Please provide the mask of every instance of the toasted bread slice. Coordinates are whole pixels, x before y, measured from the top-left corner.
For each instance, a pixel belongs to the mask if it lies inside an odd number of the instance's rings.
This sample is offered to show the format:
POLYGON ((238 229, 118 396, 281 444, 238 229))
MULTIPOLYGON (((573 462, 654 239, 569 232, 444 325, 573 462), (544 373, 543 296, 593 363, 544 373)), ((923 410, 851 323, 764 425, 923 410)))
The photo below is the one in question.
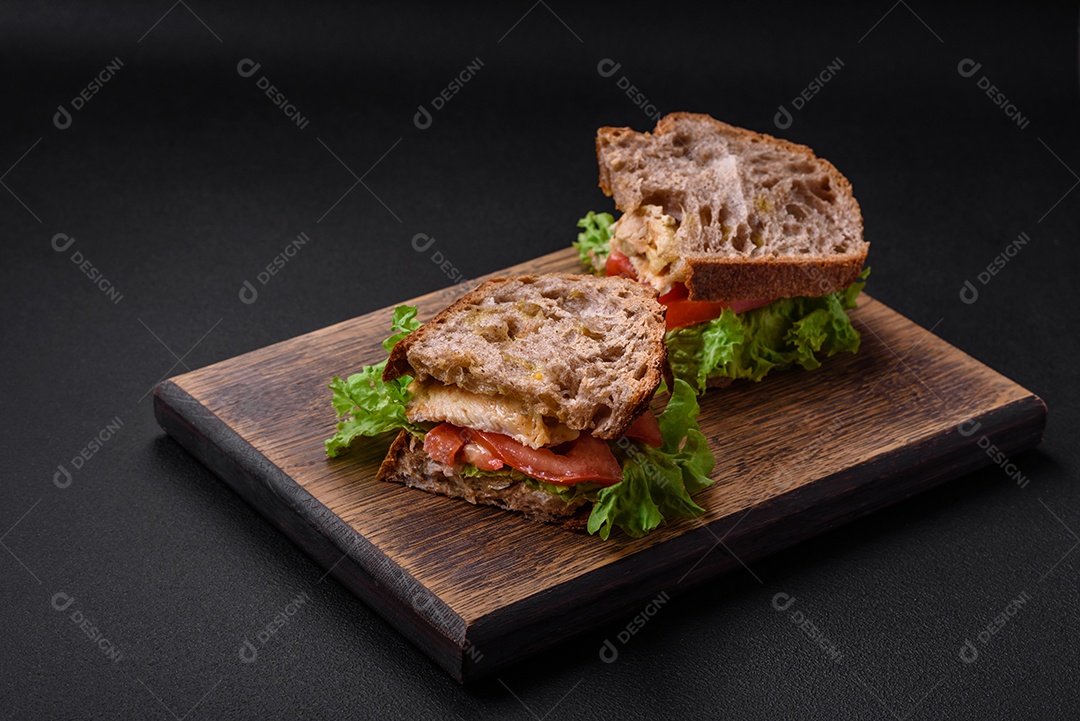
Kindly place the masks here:
POLYGON ((862 216, 848 181, 829 161, 816 157, 809 147, 735 127, 701 114, 674 113, 662 118, 652 132, 638 133, 629 128, 600 127, 596 141, 601 188, 624 214, 617 224, 611 247, 630 256, 641 277, 663 292, 677 281, 687 284, 691 300, 729 301, 827 294, 849 286, 860 273, 870 245, 863 238, 862 216))
POLYGON ((388 380, 411 374, 419 383, 434 381, 479 395, 511 400, 517 409, 605 439, 617 438, 648 406, 660 382, 666 358, 664 307, 656 301, 655 291, 627 279, 565 274, 544 274, 492 279, 476 287, 397 344, 392 350, 383 377, 388 380))
POLYGON ((423 442, 403 429, 394 441, 377 474, 379 480, 398 483, 429 492, 463 500, 476 505, 490 505, 521 513, 534 521, 558 523, 569 530, 583 530, 588 515, 583 511, 589 506, 582 500, 570 504, 556 495, 532 486, 527 481, 505 477, 464 477, 454 467, 432 459, 423 449, 423 442))

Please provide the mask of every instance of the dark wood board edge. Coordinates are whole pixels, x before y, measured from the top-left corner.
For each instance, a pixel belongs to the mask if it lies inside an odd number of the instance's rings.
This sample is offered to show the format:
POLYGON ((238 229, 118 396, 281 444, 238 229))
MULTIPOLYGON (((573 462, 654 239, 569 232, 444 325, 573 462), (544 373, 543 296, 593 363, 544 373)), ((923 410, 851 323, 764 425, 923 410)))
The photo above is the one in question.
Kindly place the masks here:
POLYGON ((429 656, 461 683, 465 621, 443 602, 249 444, 217 416, 170 379, 160 383, 154 390, 154 414, 159 426, 212 471, 278 529, 429 656))
POLYGON ((1046 404, 1033 394, 971 419, 983 425, 966 439, 956 428, 841 471, 767 501, 745 514, 735 514, 596 570, 493 613, 470 624, 466 634, 462 678, 464 684, 487 676, 513 663, 591 629, 642 610, 645 605, 664 591, 671 598, 711 579, 983 467, 992 462, 978 442, 983 436, 1008 455, 1034 447, 1041 441, 1047 414, 1046 404), (566 605, 567 598, 573 598, 573 608, 566 605), (522 627, 519 618, 532 621, 522 627), (718 545, 702 557, 703 550, 718 545), (723 537, 725 548, 716 543, 723 537))

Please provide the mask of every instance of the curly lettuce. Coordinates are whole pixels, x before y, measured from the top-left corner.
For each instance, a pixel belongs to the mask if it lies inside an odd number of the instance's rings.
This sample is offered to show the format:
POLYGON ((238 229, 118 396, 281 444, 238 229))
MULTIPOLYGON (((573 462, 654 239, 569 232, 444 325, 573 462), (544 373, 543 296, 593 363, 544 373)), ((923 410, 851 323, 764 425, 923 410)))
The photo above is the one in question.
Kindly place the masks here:
POLYGON ((855 283, 843 290, 822 296, 783 298, 763 307, 737 314, 727 309, 715 320, 667 332, 668 357, 674 376, 687 382, 701 394, 705 391, 708 381, 719 378, 761 380, 769 371, 798 367, 808 370, 821 366, 821 357, 829 357, 841 352, 856 352, 860 344, 860 337, 846 311, 856 307, 856 299, 869 273, 868 268, 855 283))
POLYGON ((700 408, 692 388, 682 380, 676 379, 666 407, 658 417, 663 444, 657 449, 622 437, 617 445, 624 455, 622 481, 598 492, 586 528, 606 540, 614 526, 630 536, 636 538, 643 536, 665 521, 677 518, 694 518, 705 512, 689 496, 713 484, 710 475, 716 461, 697 423, 700 408))
POLYGON ((483 471, 470 466, 463 471, 464 476, 506 475, 553 494, 570 503, 583 499, 593 504, 587 523, 587 531, 607 540, 615 527, 634 539, 642 537, 663 523, 678 518, 694 518, 705 512, 689 496, 712 484, 711 473, 716 461, 697 423, 699 405, 692 387, 677 379, 666 407, 657 417, 663 441, 662 447, 654 448, 624 437, 619 439, 614 450, 621 460, 623 481, 607 487, 588 482, 565 486, 539 481, 514 470, 483 471))
POLYGON ((597 213, 590 211, 576 223, 581 230, 572 246, 578 251, 581 263, 588 267, 589 271, 596 275, 603 276, 607 259, 610 252, 610 239, 612 232, 610 228, 615 219, 608 213, 597 213))
MULTIPOLYGON (((372 436, 403 428, 422 435, 423 429, 410 423, 406 418, 405 409, 411 395, 407 389, 412 380, 412 376, 404 375, 392 381, 384 381, 381 377, 388 361, 384 360, 377 364, 366 366, 345 380, 335 376, 328 385, 333 394, 332 403, 337 413, 337 432, 325 442, 327 456, 334 457, 360 436, 372 436)), ((389 353, 396 343, 420 327, 415 306, 400 305, 393 310, 391 334, 383 343, 383 348, 389 353)))

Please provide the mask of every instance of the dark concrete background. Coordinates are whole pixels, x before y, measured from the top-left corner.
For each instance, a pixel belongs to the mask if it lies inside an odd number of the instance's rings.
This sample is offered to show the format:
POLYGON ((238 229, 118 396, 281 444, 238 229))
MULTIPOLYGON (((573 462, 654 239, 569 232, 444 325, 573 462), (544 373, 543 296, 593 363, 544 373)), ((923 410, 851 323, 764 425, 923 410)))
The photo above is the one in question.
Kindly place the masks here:
POLYGON ((0 8, 1 180, 3 356, 0 540, 0 716, 7 718, 737 718, 1062 718, 1078 708, 1077 478, 1076 321, 1072 290, 1078 269, 1077 8, 942 8, 914 2, 695 9, 687 6, 589 9, 553 2, 466 6, 166 3, 58 4, 0 8), (658 111, 693 110, 810 145, 852 179, 871 243, 871 294, 1045 398, 1051 411, 1042 448, 1010 459, 1030 482, 1022 488, 994 466, 789 551, 737 574, 670 602, 606 665, 597 651, 626 624, 608 625, 472 688, 461 689, 269 525, 155 426, 148 393, 156 381, 442 287, 451 280, 410 242, 425 232, 462 276, 469 278, 566 246, 585 210, 612 208, 597 188, 592 134, 599 125, 653 125, 619 84, 633 84, 658 111), (778 592, 788 594, 842 654, 835 660, 770 603, 778 592), (413 116, 477 58, 480 69, 422 130, 413 116), (237 650, 302 593, 307 599, 246 665, 237 650), (838 58, 842 66, 781 131, 774 116, 838 58), (53 117, 111 63, 120 69, 59 129, 53 117), (301 231, 312 239, 263 286, 256 276, 301 231), (301 130, 257 87, 265 75, 308 121, 301 130), (1023 232, 1031 239, 984 286, 977 276, 1023 232), (1021 128, 978 85, 985 76, 1027 120, 1021 128), (1028 599, 984 644, 977 635, 1024 593, 1028 599), (116 303, 86 275, 92 266, 121 297, 116 303), (245 279, 260 290, 254 304, 238 299, 245 279), (959 299, 966 280, 980 291, 975 304, 959 299), (251 78, 236 71, 244 58, 262 65, 251 78), (979 650, 973 664, 959 658, 966 639, 979 650), (982 65, 970 78, 957 70, 965 58, 982 65), (597 72, 603 59, 621 65, 609 78, 597 72))

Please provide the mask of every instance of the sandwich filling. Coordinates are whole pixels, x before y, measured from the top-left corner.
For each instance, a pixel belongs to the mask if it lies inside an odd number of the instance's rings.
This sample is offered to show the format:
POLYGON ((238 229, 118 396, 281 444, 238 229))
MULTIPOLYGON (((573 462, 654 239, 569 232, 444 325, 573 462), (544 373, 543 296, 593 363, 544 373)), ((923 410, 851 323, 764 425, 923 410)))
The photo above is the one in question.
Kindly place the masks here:
MULTIPOLYGON (((375 437, 388 432, 408 433, 420 440, 428 461, 425 472, 507 490, 519 484, 553 496, 568 510, 591 504, 586 529, 606 540, 615 527, 632 537, 641 537, 667 520, 696 517, 705 511, 690 496, 712 484, 710 476, 715 460, 697 423, 699 408, 694 392, 687 384, 676 380, 663 411, 655 416, 650 409, 639 415, 616 441, 594 437, 588 428, 574 429, 529 407, 528 403, 515 398, 479 394, 428 377, 421 383, 407 375, 385 380, 386 359, 345 378, 334 377, 329 385, 338 422, 335 434, 325 442, 327 457, 336 457, 361 436, 375 437)), ((420 327, 414 306, 395 307, 391 336, 382 344, 389 353, 399 341, 420 327)))
POLYGON ((523 400, 506 396, 483 395, 429 378, 422 382, 414 381, 407 387, 412 397, 406 409, 406 416, 411 423, 427 422, 445 423, 505 435, 526 446, 534 448, 558 444, 576 439, 581 431, 572 429, 555 419, 529 407, 523 400))
POLYGON ((574 245, 583 263, 596 275, 619 275, 646 283, 658 290, 660 302, 666 306, 668 360, 675 378, 684 380, 700 394, 710 385, 722 384, 734 379, 761 380, 770 370, 800 367, 809 370, 821 366, 820 356, 831 356, 840 352, 857 352, 860 338, 846 312, 856 307, 856 299, 865 284, 868 268, 850 287, 827 295, 718 301, 690 301, 685 281, 685 263, 677 256, 678 221, 657 206, 645 205, 615 221, 610 214, 590 212, 577 223, 581 231, 574 245))
MULTIPOLYGON (((586 429, 572 429, 554 418, 545 416, 520 399, 501 395, 484 395, 429 378, 422 382, 414 381, 406 388, 411 395, 404 414, 411 423, 432 423, 437 424, 425 433, 423 448, 431 458, 460 471, 468 465, 482 472, 499 471, 507 467, 515 469, 535 479, 566 486, 589 481, 606 487, 622 481, 621 469, 607 442, 593 437, 586 429)), ((647 411, 641 424, 651 429, 656 427, 655 417, 647 411)), ((652 436, 660 438, 657 427, 652 436)))
POLYGON ((678 223, 675 218, 664 213, 662 207, 655 205, 644 205, 631 213, 624 215, 610 226, 612 234, 610 241, 611 254, 619 261, 624 258, 630 263, 637 279, 655 287, 661 296, 671 292, 674 283, 686 281, 684 264, 679 263, 680 257, 676 235, 678 223))
MULTIPOLYGON (((411 424, 432 423, 437 424, 425 433, 423 448, 432 458, 460 471, 467 465, 482 471, 499 471, 506 467, 513 468, 534 479, 565 486, 588 482, 609 486, 622 480, 621 468, 607 441, 595 437, 586 429, 573 429, 553 418, 544 416, 520 399, 496 395, 483 395, 429 378, 422 382, 412 381, 407 389, 411 396, 404 413, 411 424)), ((657 447, 663 443, 658 424, 651 411, 645 410, 624 433, 626 437, 657 447)))

